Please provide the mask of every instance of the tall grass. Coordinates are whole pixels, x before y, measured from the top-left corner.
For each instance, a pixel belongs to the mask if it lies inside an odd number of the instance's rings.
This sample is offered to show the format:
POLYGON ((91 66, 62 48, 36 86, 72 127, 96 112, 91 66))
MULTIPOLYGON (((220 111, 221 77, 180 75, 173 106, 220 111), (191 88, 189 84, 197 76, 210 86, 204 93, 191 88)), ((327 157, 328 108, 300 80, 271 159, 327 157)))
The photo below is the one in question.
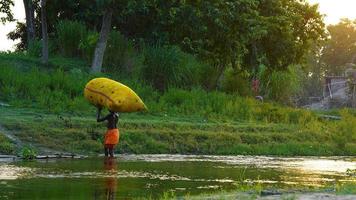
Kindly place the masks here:
POLYGON ((0 154, 13 154, 15 150, 15 145, 7 138, 0 132, 0 154))
POLYGON ((56 28, 57 34, 57 38, 58 44, 63 55, 73 57, 78 57, 80 54, 79 46, 81 42, 86 38, 87 32, 86 26, 82 23, 77 21, 73 21, 65 20, 59 22, 56 28))
MULTIPOLYGON (((164 113, 174 115, 200 116, 212 119, 228 119, 282 123, 306 124, 308 121, 315 120, 316 116, 309 111, 280 106, 268 103, 261 103, 253 99, 243 98, 237 95, 227 94, 215 91, 209 92, 199 88, 188 90, 173 88, 169 88, 165 93, 160 93, 152 87, 139 82, 125 79, 117 79, 135 90, 142 98, 152 113, 164 113)), ((86 73, 78 69, 73 69, 69 71, 65 71, 61 69, 52 70, 47 72, 35 67, 27 71, 23 71, 9 66, 3 66, 0 70, 0 99, 15 105, 30 107, 34 106, 45 109, 52 112, 70 111, 71 112, 84 112, 90 108, 90 106, 83 97, 83 89, 85 85, 93 76, 86 73)))
POLYGON ((240 71, 235 70, 231 68, 229 68, 225 70, 224 76, 225 76, 222 83, 222 89, 227 92, 239 94, 241 96, 251 96, 252 93, 249 79, 248 74, 240 71))
POLYGON ((42 72, 37 68, 33 68, 26 72, 7 66, 0 67, 0 99, 9 102, 14 105, 18 105, 26 107, 31 107, 33 106, 43 108, 49 111, 56 112, 78 110, 84 110, 88 107, 85 101, 81 96, 85 84, 90 79, 90 75, 78 74, 74 69, 68 73, 60 69, 55 70, 47 73, 42 72))
POLYGON ((155 88, 162 92, 168 89, 168 87, 185 87, 194 85, 199 80, 197 70, 199 70, 202 66, 194 57, 184 53, 177 47, 168 47, 155 46, 151 47, 145 47, 144 52, 144 58, 143 65, 141 71, 141 78, 151 85, 155 88))
POLYGON ((119 72, 123 73, 128 72, 132 72, 134 67, 138 65, 136 56, 137 56, 132 42, 124 37, 120 32, 114 30, 110 33, 107 47, 105 51, 104 62, 104 64, 106 71, 111 72, 119 72))
POLYGON ((299 66, 289 66, 288 71, 272 71, 266 70, 262 76, 262 88, 264 92, 266 97, 270 99, 286 105, 293 105, 293 98, 299 93, 301 88, 301 84, 298 73, 301 73, 299 66))

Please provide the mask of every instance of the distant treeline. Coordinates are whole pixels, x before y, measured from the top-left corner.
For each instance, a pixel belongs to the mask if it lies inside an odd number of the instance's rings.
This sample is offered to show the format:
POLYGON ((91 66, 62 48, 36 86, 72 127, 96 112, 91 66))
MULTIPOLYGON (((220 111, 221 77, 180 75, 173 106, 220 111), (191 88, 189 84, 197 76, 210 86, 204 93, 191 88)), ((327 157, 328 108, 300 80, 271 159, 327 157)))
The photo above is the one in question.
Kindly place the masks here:
MULTIPOLYGON (((331 43, 326 44, 327 33, 323 22, 323 18, 316 5, 311 5, 304 0, 208 0, 204 1, 142 0, 117 1, 111 0, 88 1, 54 0, 44 5, 37 1, 27 0, 26 11, 36 13, 34 16, 26 15, 26 23, 18 23, 16 30, 9 34, 10 39, 20 39, 16 50, 24 51, 33 56, 41 56, 42 52, 41 16, 45 5, 49 42, 49 56, 58 55, 83 59, 89 64, 95 65, 93 57, 97 55, 98 45, 104 37, 104 25, 110 25, 104 56, 102 71, 110 73, 121 73, 143 81, 161 92, 170 87, 192 88, 197 86, 209 90, 220 90, 245 96, 259 95, 285 103, 293 103, 294 96, 309 95, 320 92, 322 76, 329 72, 338 72, 334 66, 330 66, 328 56, 333 50, 331 43), (255 90, 250 89, 252 80, 258 80, 255 90), (33 35, 29 34, 31 24, 33 24, 33 35)), ((346 63, 345 59, 336 64, 346 63)), ((329 27, 329 33, 333 33, 329 27)))

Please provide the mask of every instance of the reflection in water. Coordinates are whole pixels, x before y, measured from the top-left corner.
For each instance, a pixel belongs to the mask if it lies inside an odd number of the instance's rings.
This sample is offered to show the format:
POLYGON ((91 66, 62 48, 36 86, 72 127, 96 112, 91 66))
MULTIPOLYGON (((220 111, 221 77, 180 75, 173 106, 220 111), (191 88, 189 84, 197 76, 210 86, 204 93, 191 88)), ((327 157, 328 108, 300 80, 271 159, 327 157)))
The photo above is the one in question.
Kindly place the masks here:
MULTIPOLYGON (((117 166, 115 158, 109 157, 105 157, 104 160, 104 170, 105 176, 103 176, 104 178, 104 196, 106 200, 112 200, 116 199, 116 191, 118 186, 117 173, 118 173, 117 166)), ((102 188, 99 188, 99 192, 97 187, 96 189, 95 187, 94 199, 103 199, 101 196, 102 188)))
POLYGON ((18 166, 3 164, 5 165, 0 165, 0 180, 14 180, 25 176, 30 174, 33 170, 31 168, 23 167, 16 167, 18 166))
POLYGON ((299 167, 303 170, 306 171, 315 171, 322 172, 320 173, 326 172, 329 174, 331 173, 329 172, 344 173, 348 170, 346 169, 355 169, 356 167, 356 163, 352 162, 348 162, 337 160, 313 159, 315 160, 305 160, 301 162, 299 167))

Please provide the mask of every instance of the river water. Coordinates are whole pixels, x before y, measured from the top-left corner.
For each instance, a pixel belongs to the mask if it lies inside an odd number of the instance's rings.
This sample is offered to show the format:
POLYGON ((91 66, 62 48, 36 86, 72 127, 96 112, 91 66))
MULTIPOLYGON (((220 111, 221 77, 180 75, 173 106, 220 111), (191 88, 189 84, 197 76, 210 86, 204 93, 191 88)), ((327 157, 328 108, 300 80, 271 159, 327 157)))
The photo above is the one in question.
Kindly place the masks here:
POLYGON ((0 199, 108 199, 159 198, 165 193, 172 191, 178 196, 192 196, 204 193, 211 193, 225 191, 233 191, 252 186, 259 185, 264 188, 270 188, 288 191, 333 188, 336 183, 350 182, 356 184, 356 178, 347 174, 347 170, 356 169, 356 157, 295 157, 291 158, 256 156, 205 156, 183 155, 119 155, 114 159, 106 159, 102 157, 81 159, 55 159, 32 161, 20 161, 0 160, 0 199))

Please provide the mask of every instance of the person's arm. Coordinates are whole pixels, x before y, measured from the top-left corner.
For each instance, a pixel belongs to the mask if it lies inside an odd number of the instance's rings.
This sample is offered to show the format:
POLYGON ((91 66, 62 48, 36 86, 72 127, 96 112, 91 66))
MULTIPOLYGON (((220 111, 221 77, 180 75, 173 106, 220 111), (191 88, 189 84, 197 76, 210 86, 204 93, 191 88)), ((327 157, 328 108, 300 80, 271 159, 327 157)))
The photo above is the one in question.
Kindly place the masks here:
POLYGON ((103 110, 99 107, 98 106, 97 117, 97 122, 101 122, 107 120, 107 118, 108 118, 110 114, 102 118, 100 118, 101 110, 103 110))

